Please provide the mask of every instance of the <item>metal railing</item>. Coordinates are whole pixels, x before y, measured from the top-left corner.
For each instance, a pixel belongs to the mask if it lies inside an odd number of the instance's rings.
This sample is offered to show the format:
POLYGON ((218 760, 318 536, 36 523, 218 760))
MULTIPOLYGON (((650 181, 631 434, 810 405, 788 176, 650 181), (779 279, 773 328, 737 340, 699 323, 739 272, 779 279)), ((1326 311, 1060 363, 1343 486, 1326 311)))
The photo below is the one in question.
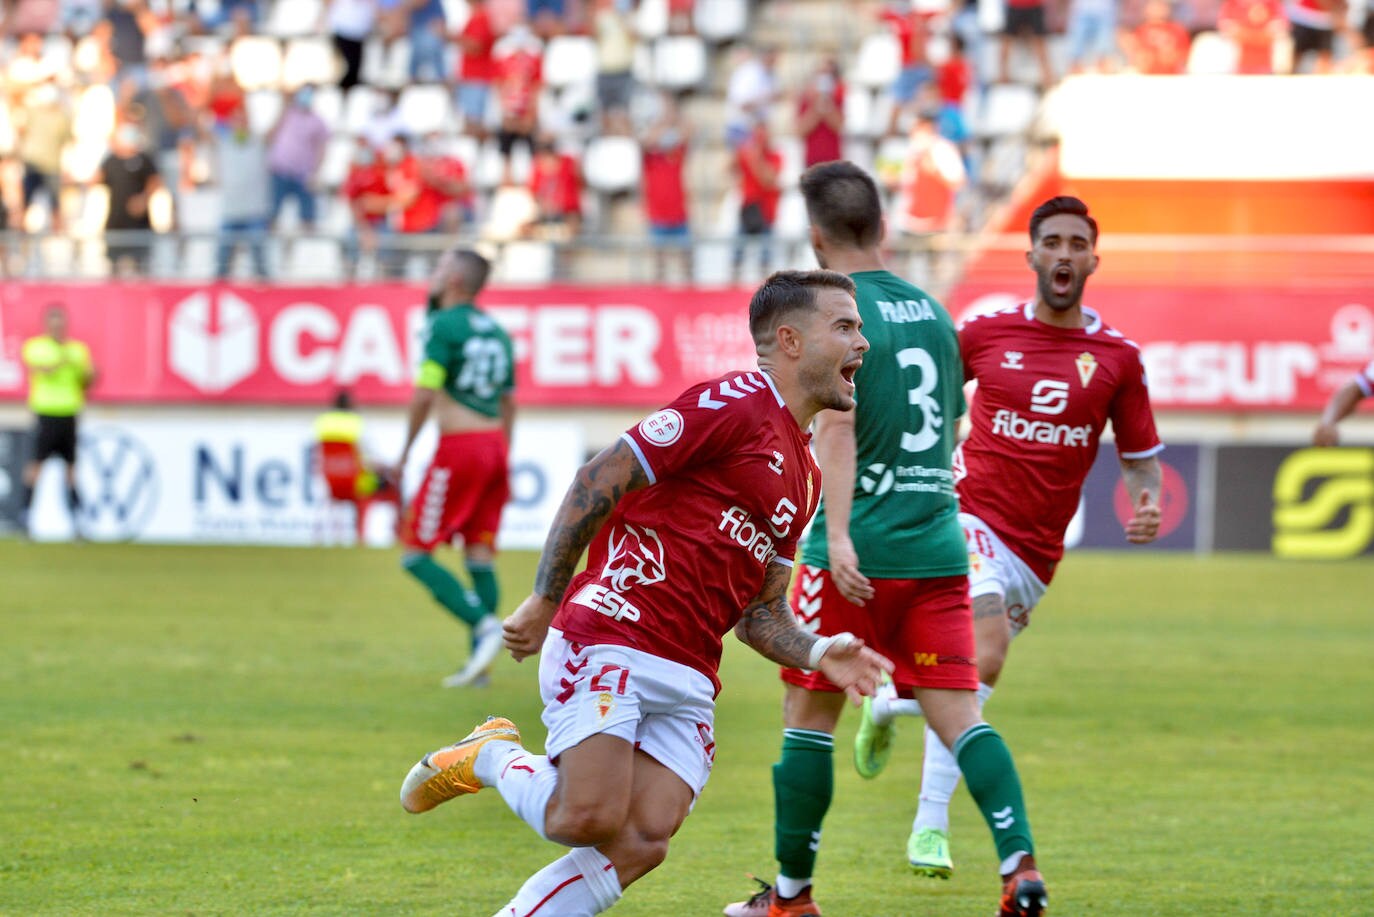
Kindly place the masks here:
MULTIPOLYGON (((222 275, 230 281, 286 284, 405 281, 424 282, 439 252, 458 241, 471 244, 488 254, 494 262, 493 282, 506 285, 611 284, 721 285, 756 282, 773 269, 815 266, 806 238, 700 235, 678 242, 656 243, 642 236, 584 235, 568 239, 489 240, 474 234, 383 234, 370 241, 335 233, 108 232, 84 236, 0 232, 0 276, 16 280, 102 281, 139 279, 176 282, 209 282, 222 275), (221 271, 222 249, 229 243, 227 270, 221 271), (253 246, 261 245, 262 263, 255 261, 253 246)), ((1103 235, 1099 282, 1186 283, 1207 286, 1275 286, 1374 285, 1374 236, 1279 237, 1103 235)), ((922 236, 894 235, 886 245, 889 268, 941 297, 967 276, 1029 290, 1030 282, 1023 255, 1029 243, 1024 234, 999 235, 942 233, 922 236)))

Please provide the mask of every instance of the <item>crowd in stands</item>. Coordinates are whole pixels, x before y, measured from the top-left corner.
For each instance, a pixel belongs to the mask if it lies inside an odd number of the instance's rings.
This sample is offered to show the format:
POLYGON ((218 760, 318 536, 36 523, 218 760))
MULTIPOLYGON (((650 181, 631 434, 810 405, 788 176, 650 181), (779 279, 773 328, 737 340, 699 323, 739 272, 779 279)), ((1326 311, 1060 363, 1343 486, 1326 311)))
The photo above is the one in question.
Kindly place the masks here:
MULTIPOLYGON (((779 4, 746 0, 4 0, 0 60, 0 222, 10 238, 100 236, 111 273, 134 276, 147 272, 153 229, 215 238, 215 275, 273 277, 273 260, 292 258, 293 239, 319 234, 338 240, 341 271, 371 263, 375 276, 404 274, 415 238, 459 232, 500 242, 540 240, 557 246, 589 233, 642 237, 656 248, 658 272, 684 274, 693 239, 731 237, 737 267, 753 252, 766 265, 774 235, 798 235, 804 226, 794 185, 805 165, 846 155, 872 167, 893 196, 895 229, 916 236, 968 225, 970 192, 986 182, 988 132, 976 123, 990 93, 1007 84, 1037 94, 1071 72, 1189 73, 1372 72, 1373 14, 1357 29, 1338 0, 1007 0, 997 23, 973 0, 841 4, 853 30, 847 43, 808 40, 806 48, 749 46, 750 29, 779 4)), ((17 252, 0 253, 0 273, 17 252)))

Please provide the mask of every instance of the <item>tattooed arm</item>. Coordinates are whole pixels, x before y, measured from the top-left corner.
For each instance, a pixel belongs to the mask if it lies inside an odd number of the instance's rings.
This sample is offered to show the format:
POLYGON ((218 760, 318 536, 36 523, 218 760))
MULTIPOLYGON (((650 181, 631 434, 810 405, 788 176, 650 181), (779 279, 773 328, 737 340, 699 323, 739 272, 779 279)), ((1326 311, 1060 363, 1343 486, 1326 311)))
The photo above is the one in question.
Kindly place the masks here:
POLYGON ((889 660, 865 647, 861 640, 846 635, 849 639, 819 638, 800 629, 785 596, 792 568, 780 563, 770 563, 766 572, 764 584, 758 596, 745 608, 734 630, 738 638, 767 658, 786 667, 817 669, 836 686, 842 688, 857 706, 863 695, 873 695, 884 671, 891 672, 893 667, 889 660), (817 662, 812 656, 818 649, 822 654, 817 662))
POLYGON ((1162 479, 1161 465, 1157 455, 1142 459, 1120 458, 1123 481, 1131 498, 1134 516, 1124 525, 1127 540, 1132 543, 1143 544, 1154 540, 1157 536, 1161 520, 1161 509, 1155 498, 1161 493, 1162 479))
POLYGON ((619 439, 581 468, 563 500, 552 523, 536 572, 533 592, 504 623, 505 645, 517 661, 538 653, 553 617, 585 549, 624 495, 649 485, 648 477, 634 452, 623 439, 619 439))

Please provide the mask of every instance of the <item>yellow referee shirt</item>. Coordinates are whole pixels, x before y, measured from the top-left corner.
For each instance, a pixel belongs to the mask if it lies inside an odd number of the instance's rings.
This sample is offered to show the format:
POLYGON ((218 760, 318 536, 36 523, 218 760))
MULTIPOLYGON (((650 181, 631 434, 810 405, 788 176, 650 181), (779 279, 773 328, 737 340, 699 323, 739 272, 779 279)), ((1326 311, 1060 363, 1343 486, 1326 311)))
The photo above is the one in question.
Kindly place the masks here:
POLYGON ((27 339, 22 350, 22 359, 28 371, 30 385, 28 406, 36 415, 67 417, 79 414, 85 403, 85 391, 91 377, 92 367, 89 350, 84 343, 70 339, 60 342, 46 334, 27 339))

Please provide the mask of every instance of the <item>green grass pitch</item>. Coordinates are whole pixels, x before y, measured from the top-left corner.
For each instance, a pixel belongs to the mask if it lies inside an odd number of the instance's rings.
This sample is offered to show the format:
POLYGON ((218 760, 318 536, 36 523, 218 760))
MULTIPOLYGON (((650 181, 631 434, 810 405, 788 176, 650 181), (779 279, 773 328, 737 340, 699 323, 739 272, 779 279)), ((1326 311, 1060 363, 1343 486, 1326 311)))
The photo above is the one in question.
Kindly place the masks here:
MULTIPOLYGON (((500 660, 488 690, 441 690, 438 683, 465 655, 464 635, 399 570, 394 552, 38 545, 0 542, 0 913, 7 915, 491 914, 558 849, 535 838, 491 791, 415 818, 396 801, 401 778, 421 753, 461 736, 489 712, 515 717, 535 749, 543 743, 533 664, 500 660)), ((1028 632, 1019 639, 987 717, 1007 738, 1019 763, 1055 915, 1374 915, 1374 873, 1369 864, 1374 806, 1374 571, 1367 562, 1296 565, 1258 556, 1205 559, 1124 553, 1071 556, 1028 632)), ((728 638, 717 724, 718 759, 714 777, 663 866, 631 889, 613 912, 624 916, 711 915, 750 889, 745 871, 772 877, 770 767, 779 746, 779 688, 774 667, 728 638)), ((954 806, 955 878, 943 884, 909 875, 903 855, 918 781, 920 722, 904 721, 892 767, 872 783, 857 779, 848 756, 856 717, 849 714, 837 735, 837 789, 818 865, 817 896, 828 915, 991 917, 998 889, 991 840, 963 790, 954 806)), ((509 552, 501 559, 507 608, 530 584, 534 556, 509 552)))

